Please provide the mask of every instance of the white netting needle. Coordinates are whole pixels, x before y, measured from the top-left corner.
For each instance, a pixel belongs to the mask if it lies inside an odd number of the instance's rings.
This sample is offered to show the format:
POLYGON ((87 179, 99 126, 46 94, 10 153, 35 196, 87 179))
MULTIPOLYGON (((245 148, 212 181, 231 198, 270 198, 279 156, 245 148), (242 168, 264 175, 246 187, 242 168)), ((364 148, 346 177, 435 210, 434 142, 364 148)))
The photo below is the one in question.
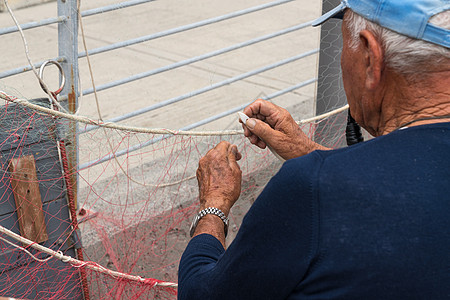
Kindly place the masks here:
MULTIPOLYGON (((249 118, 248 116, 241 112, 237 112, 239 118, 244 125, 245 125, 249 118)), ((276 157, 280 160, 283 161, 285 161, 274 149, 265 142, 268 148, 274 155, 276 157)))

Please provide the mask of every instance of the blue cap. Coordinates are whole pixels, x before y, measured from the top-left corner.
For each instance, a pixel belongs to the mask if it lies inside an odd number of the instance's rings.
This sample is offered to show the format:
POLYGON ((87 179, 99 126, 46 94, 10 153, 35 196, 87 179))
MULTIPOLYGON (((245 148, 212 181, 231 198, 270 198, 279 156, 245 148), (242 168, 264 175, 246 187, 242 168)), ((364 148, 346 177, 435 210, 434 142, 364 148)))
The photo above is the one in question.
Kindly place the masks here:
POLYGON ((383 27, 412 38, 419 39, 445 47, 450 49, 450 30, 439 27, 429 23, 429 19, 440 13, 450 9, 450 0, 341 0, 341 4, 332 10, 313 21, 312 26, 318 26, 333 17, 339 17, 348 8, 359 15, 383 27))

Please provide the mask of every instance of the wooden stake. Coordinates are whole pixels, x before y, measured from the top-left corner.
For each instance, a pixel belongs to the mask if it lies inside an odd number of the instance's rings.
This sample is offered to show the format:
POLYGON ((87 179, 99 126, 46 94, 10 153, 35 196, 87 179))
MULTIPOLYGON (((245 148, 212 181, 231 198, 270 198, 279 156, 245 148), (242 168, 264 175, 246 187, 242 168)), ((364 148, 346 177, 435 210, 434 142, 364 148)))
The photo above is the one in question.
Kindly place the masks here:
POLYGON ((37 243, 40 243, 48 240, 48 237, 39 187, 39 183, 37 179, 35 159, 32 154, 18 158, 11 159, 9 167, 9 170, 11 174, 11 183, 14 195, 16 205, 20 231, 22 236, 37 243))

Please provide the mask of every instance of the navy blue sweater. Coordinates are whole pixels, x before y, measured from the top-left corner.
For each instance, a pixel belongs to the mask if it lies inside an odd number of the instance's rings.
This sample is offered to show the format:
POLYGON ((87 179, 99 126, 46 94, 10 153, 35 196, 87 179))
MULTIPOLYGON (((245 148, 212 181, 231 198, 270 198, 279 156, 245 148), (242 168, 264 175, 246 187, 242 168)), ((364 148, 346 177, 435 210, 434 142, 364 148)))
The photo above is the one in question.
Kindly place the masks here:
POLYGON ((316 151, 306 156, 287 161, 276 176, 269 183, 246 215, 236 238, 226 252, 215 237, 204 234, 193 238, 184 252, 179 268, 179 299, 201 300, 240 299, 450 299, 450 122, 406 128, 348 148, 331 151, 316 151))

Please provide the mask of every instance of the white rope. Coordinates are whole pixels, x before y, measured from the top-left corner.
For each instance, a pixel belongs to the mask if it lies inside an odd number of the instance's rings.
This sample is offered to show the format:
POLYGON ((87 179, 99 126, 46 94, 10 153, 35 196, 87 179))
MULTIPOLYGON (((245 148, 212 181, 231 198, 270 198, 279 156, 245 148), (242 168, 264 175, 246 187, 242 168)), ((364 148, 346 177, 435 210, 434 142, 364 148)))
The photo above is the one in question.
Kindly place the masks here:
MULTIPOLYGON (((2 91, 0 91, 0 98, 7 101, 28 107, 29 108, 53 116, 67 119, 85 124, 118 130, 138 133, 161 134, 192 136, 210 136, 233 135, 239 135, 244 132, 241 130, 213 131, 180 131, 163 128, 148 128, 128 126, 115 123, 105 123, 91 119, 85 116, 80 116, 69 114, 59 111, 57 111, 34 104, 31 103, 27 100, 14 97, 9 95, 2 91)), ((299 125, 316 122, 337 114, 348 109, 348 104, 342 107, 321 115, 312 118, 301 120, 297 122, 299 125)))
MULTIPOLYGON (((212 131, 180 131, 162 128, 148 128, 127 126, 114 123, 106 123, 83 116, 72 115, 63 111, 66 111, 56 100, 51 93, 48 93, 53 103, 62 111, 58 111, 30 103, 28 100, 15 98, 0 90, 0 98, 6 101, 12 102, 46 114, 90 125, 119 130, 138 133, 161 134, 165 134, 191 136, 209 136, 232 135, 239 135, 243 133, 243 130, 212 131)), ((77 268, 85 267, 97 272, 103 273, 115 278, 121 278, 142 283, 152 282, 156 286, 177 288, 178 284, 170 282, 164 282, 151 279, 146 279, 139 276, 122 273, 108 269, 94 262, 81 261, 65 255, 60 251, 57 252, 44 246, 33 242, 9 230, 0 225, 0 232, 24 244, 49 255, 47 259, 40 259, 36 257, 26 249, 7 240, 1 237, 1 240, 18 249, 26 253, 35 260, 41 262, 46 262, 52 258, 56 258, 77 268)), ((9 6, 7 0, 3 0, 8 11, 18 29, 22 39, 25 50, 25 54, 33 72, 44 89, 49 91, 45 83, 38 74, 30 57, 29 52, 28 45, 21 27, 9 6)), ((348 105, 324 114, 311 118, 298 121, 299 125, 320 121, 337 114, 348 109, 348 105)), ((181 180, 177 183, 191 179, 196 176, 192 176, 181 180)), ((176 183, 170 183, 166 185, 172 185, 176 183)))
POLYGON ((39 251, 50 255, 50 257, 44 260, 41 260, 37 258, 24 248, 13 244, 5 239, 0 237, 0 239, 27 253, 34 259, 41 262, 45 262, 51 258, 55 258, 65 263, 68 263, 77 268, 85 267, 97 272, 103 273, 108 275, 114 278, 121 278, 142 283, 146 283, 150 282, 154 283, 154 286, 168 287, 173 288, 177 288, 178 284, 170 282, 164 282, 148 278, 143 278, 140 276, 132 275, 119 272, 108 269, 102 266, 97 263, 86 261, 81 261, 73 258, 69 256, 63 254, 61 251, 57 252, 53 250, 29 240, 13 232, 2 226, 0 226, 0 232, 18 241, 39 251))
POLYGON ((323 120, 332 116, 340 113, 344 111, 348 110, 349 106, 348 104, 336 109, 331 111, 327 113, 322 114, 311 118, 298 121, 297 120, 297 124, 301 125, 304 124, 311 123, 323 120))

